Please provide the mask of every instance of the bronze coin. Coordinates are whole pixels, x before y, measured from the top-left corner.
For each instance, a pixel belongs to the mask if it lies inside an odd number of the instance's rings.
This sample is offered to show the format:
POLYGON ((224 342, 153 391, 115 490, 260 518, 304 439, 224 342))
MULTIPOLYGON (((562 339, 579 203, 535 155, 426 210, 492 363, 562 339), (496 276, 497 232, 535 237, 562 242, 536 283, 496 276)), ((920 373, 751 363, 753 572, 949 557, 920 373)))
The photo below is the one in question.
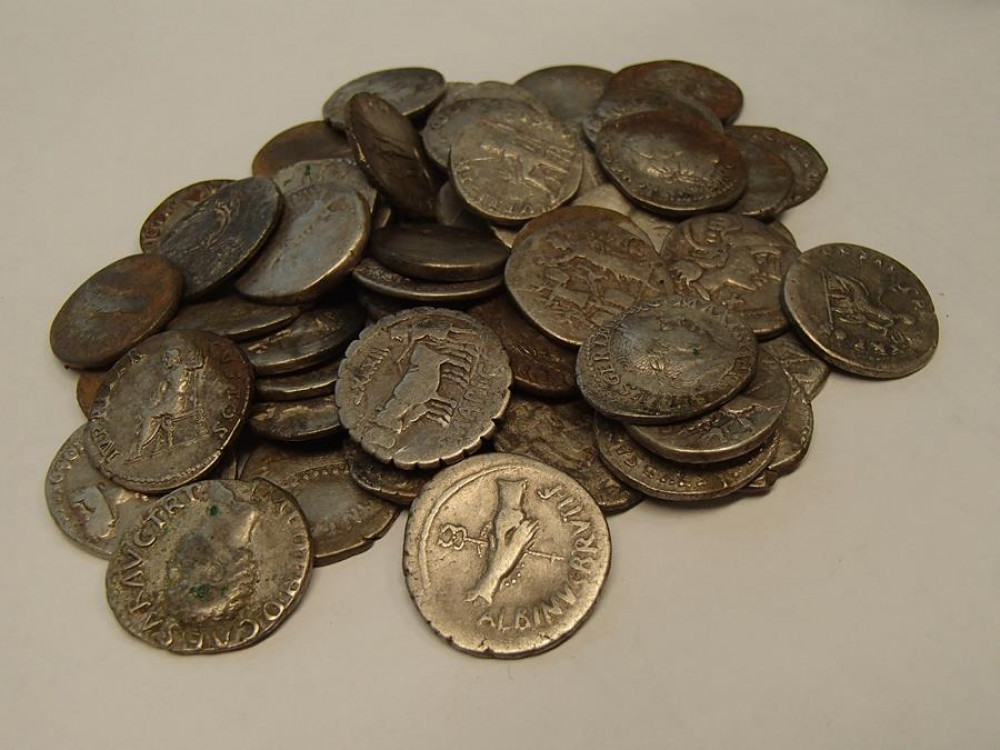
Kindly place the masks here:
POLYGON ((215 179, 202 181, 186 186, 174 192, 160 203, 149 215, 141 227, 139 239, 142 253, 157 253, 162 236, 177 222, 204 200, 215 194, 219 190, 233 181, 228 179, 215 179))
POLYGON ((389 269, 410 278, 435 282, 472 281, 495 277, 502 273, 509 252, 501 242, 488 233, 432 224, 395 226, 373 232, 368 248, 373 258, 389 269))
POLYGON ((297 162, 322 159, 332 159, 351 155, 350 143, 344 135, 336 131, 325 121, 310 121, 292 127, 277 134, 266 143, 254 157, 251 169, 252 174, 272 178, 281 170, 297 162))
POLYGON ((615 73, 607 83, 607 91, 628 90, 655 90, 682 95, 696 100, 709 107, 722 122, 729 123, 736 119, 743 105, 743 95, 738 86, 722 74, 703 66, 679 60, 661 60, 631 65, 615 73))

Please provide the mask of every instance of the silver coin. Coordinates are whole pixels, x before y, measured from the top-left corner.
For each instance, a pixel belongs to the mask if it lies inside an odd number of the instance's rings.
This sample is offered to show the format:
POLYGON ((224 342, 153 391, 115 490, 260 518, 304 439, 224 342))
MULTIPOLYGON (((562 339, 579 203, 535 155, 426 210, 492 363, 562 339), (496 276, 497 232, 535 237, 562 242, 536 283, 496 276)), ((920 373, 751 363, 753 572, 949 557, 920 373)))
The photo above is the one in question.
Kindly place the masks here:
POLYGON ((556 340, 577 347, 595 330, 640 300, 663 295, 667 283, 666 268, 642 231, 620 214, 598 208, 570 207, 559 210, 528 224, 518 236, 504 272, 507 287, 518 308, 543 332, 556 340))
POLYGON ((577 193, 579 195, 583 194, 609 182, 593 149, 582 138, 578 138, 579 148, 582 158, 582 166, 581 177, 577 193))
POLYGON ((578 122, 590 111, 600 98, 611 75, 610 71, 582 65, 562 65, 537 70, 522 77, 516 82, 517 86, 527 90, 537 98, 554 117, 567 124, 578 122))
POLYGON ((514 229, 497 225, 490 225, 489 229, 503 244, 509 248, 513 247, 514 241, 518 233, 517 229, 514 229))
POLYGON ((680 463, 663 458, 641 447, 628 433, 623 425, 598 416, 595 429, 600 456, 612 473, 628 485, 653 498, 678 502, 702 502, 722 499, 734 493, 748 484, 767 467, 775 454, 778 441, 776 432, 769 440, 746 455, 732 461, 696 465, 680 463))
POLYGON ((92 462, 104 475, 124 486, 142 492, 164 492, 200 478, 212 469, 243 424, 252 389, 253 372, 237 345, 215 334, 190 331, 168 331, 147 339, 122 357, 108 373, 96 397, 89 419, 87 449, 92 462))
POLYGON ((235 294, 211 301, 183 306, 166 327, 170 330, 199 330, 218 334, 237 341, 261 337, 281 329, 290 324, 302 311, 300 307, 292 306, 267 305, 253 302, 235 294))
POLYGON ((202 296, 215 289, 242 270, 265 243, 278 223, 282 207, 282 196, 272 181, 263 177, 252 177, 227 184, 203 201, 178 221, 162 236, 158 251, 176 264, 184 274, 184 292, 187 299, 202 296))
POLYGON ((120 539, 146 510, 147 496, 120 486, 100 473, 91 463, 85 447, 85 437, 87 426, 83 425, 74 432, 61 447, 50 465, 46 479, 45 493, 49 512, 62 532, 85 551, 106 559, 110 558, 120 539))
POLYGON ((435 209, 435 218, 439 224, 478 231, 489 230, 488 226, 482 218, 469 211, 455 191, 452 182, 448 181, 443 184, 438 193, 435 209))
POLYGON ((488 119, 481 119, 464 128, 451 148, 450 169, 453 185, 464 203, 491 222, 507 225, 516 225, 552 210, 568 201, 578 189, 582 172, 582 156, 577 137, 563 125, 549 116, 527 111, 515 113, 505 110, 488 119))
POLYGON ((355 443, 348 441, 346 452, 351 478, 361 488, 383 499, 405 507, 409 506, 418 495, 426 483, 436 472, 432 470, 420 470, 416 469, 404 470, 377 460, 368 454, 355 443))
POLYGON ((794 182, 794 177, 790 167, 774 153, 748 140, 735 139, 736 143, 748 172, 747 188, 741 197, 729 208, 731 212, 761 220, 773 219, 786 207, 794 182))
POLYGON ((222 455, 210 474, 209 478, 215 479, 234 480, 238 478, 238 463, 239 459, 235 447, 230 447, 222 455))
MULTIPOLYGON (((423 304, 419 302, 390 297, 360 287, 356 289, 356 297, 367 315, 369 324, 386 317, 423 304)), ((445 303, 436 303, 442 306, 449 306, 445 303)))
POLYGON ((114 553, 107 570, 106 587, 109 606, 124 629, 147 644, 179 654, 203 654, 225 652, 250 646, 272 634, 298 605, 309 582, 312 566, 312 549, 304 517, 292 495, 267 482, 208 480, 183 487, 155 501, 114 553))
POLYGON ((296 401, 330 394, 334 391, 340 363, 338 359, 318 367, 287 375, 257 378, 255 382, 255 392, 258 398, 265 401, 296 401))
POLYGON ((790 332, 760 344, 761 350, 776 358, 786 372, 803 390, 810 401, 818 394, 827 380, 830 370, 828 365, 809 351, 794 333, 790 332))
POLYGON ((720 306, 689 298, 673 298, 640 303, 594 332, 584 343, 577 357, 577 382, 583 396, 596 410, 612 418, 635 423, 660 424, 685 420, 707 412, 731 398, 748 383, 754 372, 757 360, 757 345, 753 334, 739 318, 720 306))
POLYGON ((581 192, 572 202, 572 206, 590 206, 615 211, 628 217, 646 234, 655 250, 660 251, 666 238, 678 224, 657 214, 646 211, 631 203, 616 186, 606 183, 586 192, 581 192))
POLYGON ((596 145, 597 156, 611 179, 631 199, 649 210, 671 216, 683 216, 725 207, 736 201, 746 188, 747 178, 746 167, 735 144, 709 127, 677 119, 665 112, 655 111, 635 114, 614 120, 601 130, 596 145))
POLYGON ((488 233, 432 224, 398 225, 373 232, 368 248, 372 257, 387 268, 414 279, 436 282, 472 281, 495 277, 501 274, 509 252, 501 242, 488 233))
POLYGON ((768 472, 778 476, 789 473, 797 467, 804 457, 810 445, 814 426, 814 420, 812 407, 803 389, 793 382, 788 404, 779 422, 777 431, 778 443, 775 455, 768 465, 768 472))
POLYGON ((282 220, 268 244, 236 282, 236 289, 246 297, 263 303, 286 304, 315 301, 338 285, 360 260, 368 238, 370 226, 370 209, 359 193, 342 189, 337 183, 319 183, 287 194, 282 220))
POLYGON ((702 214, 684 221, 666 239, 661 253, 672 278, 674 291, 677 295, 701 299, 721 305, 738 314, 759 337, 771 337, 780 333, 789 326, 780 302, 782 279, 799 255, 798 250, 765 225, 751 218, 726 213, 702 214))
POLYGON ((409 278, 390 270, 372 258, 364 258, 353 270, 352 274, 356 283, 367 290, 388 297, 427 304, 445 304, 489 297, 503 286, 503 277, 498 275, 490 278, 460 282, 433 282, 409 278))
POLYGON ((483 439, 491 435, 508 402, 511 373, 506 352, 496 335, 478 320, 461 312, 435 308, 417 308, 384 318, 368 328, 347 350, 335 389, 341 420, 355 441, 376 458, 403 468, 432 468, 442 463, 452 463, 478 449, 483 439))
POLYGON ((788 402, 791 388, 788 377, 779 363, 769 355, 760 353, 755 374, 745 389, 717 408, 694 419, 667 425, 626 425, 627 432, 643 447, 665 458, 684 463, 700 464, 731 460, 745 455, 771 437, 788 402))
POLYGON ((463 130, 470 125, 484 119, 495 117, 499 113, 511 113, 515 115, 538 111, 527 104, 507 98, 486 98, 475 97, 456 100, 446 107, 436 107, 420 134, 428 156, 441 169, 448 170, 450 152, 454 143, 463 130))
POLYGON ((306 369, 329 360, 359 333, 364 324, 365 316, 363 309, 354 302, 347 302, 335 307, 319 308, 305 312, 286 328, 263 338, 244 344, 243 349, 257 374, 263 376, 289 373, 306 369))
POLYGON ((516 395, 511 401, 493 439, 497 451, 523 455, 540 461, 564 472, 580 483, 594 499, 604 513, 623 512, 637 504, 645 497, 631 488, 623 485, 612 475, 599 459, 594 432, 594 413, 585 403, 579 400, 562 403, 554 403, 516 395))
POLYGON ((546 115, 550 114, 545 105, 529 91, 525 88, 499 81, 484 81, 456 89, 452 94, 451 99, 452 103, 477 99, 498 99, 525 105, 537 112, 546 115))
POLYGON ((805 342, 830 364, 850 373, 875 378, 899 378, 917 371, 929 361, 937 346, 939 329, 932 298, 915 274, 893 258, 872 249, 845 243, 819 245, 802 254, 787 273, 783 289, 783 304, 796 330, 805 342))
POLYGON ((258 436, 267 439, 286 442, 295 442, 319 439, 337 433, 341 428, 339 412, 333 395, 328 395, 292 401, 258 402, 251 407, 248 419, 249 428, 258 436))
POLYGON ((558 645, 575 632, 591 613, 608 574, 612 546, 606 521, 596 503, 579 483, 558 470, 528 458, 507 454, 477 456, 440 472, 413 503, 407 524, 404 551, 404 572, 411 597, 430 627, 453 647, 478 656, 517 658, 539 653, 558 645))
POLYGON ((614 92, 620 90, 652 90, 661 91, 693 99, 709 107, 720 120, 727 123, 735 120, 742 108, 743 100, 742 92, 734 82, 721 74, 706 67, 684 61, 674 60, 662 60, 631 65, 615 73, 607 83, 607 92, 614 92))
POLYGON ((353 80, 337 89, 323 105, 323 116, 335 129, 342 130, 347 128, 347 107, 351 98, 361 92, 375 94, 384 99, 406 117, 414 117, 430 109, 445 93, 445 82, 443 76, 436 71, 424 68, 399 68, 370 73, 353 80))
POLYGON ((280 487, 295 497, 305 516, 313 542, 315 565, 323 565, 339 561, 369 549, 389 529, 399 512, 397 507, 363 490, 351 479, 345 450, 337 445, 317 449, 274 447, 265 444, 249 457, 245 471, 246 477, 264 479, 280 487))
POLYGON ((773 220, 767 223, 768 228, 775 232, 792 245, 798 247, 797 242, 794 236, 785 224, 777 220, 773 220))
POLYGON ((791 169, 793 176, 793 184, 784 204, 786 208, 800 204, 816 193, 828 171, 827 165, 815 148, 805 140, 776 128, 756 126, 741 126, 728 129, 727 134, 733 139, 739 141, 749 141, 767 149, 783 160, 791 169))
POLYGON ((286 196, 303 188, 322 183, 332 183, 346 191, 359 193, 372 212, 377 206, 378 193, 368 180, 365 174, 357 165, 352 156, 339 158, 302 161, 286 166, 272 178, 281 192, 286 196))
POLYGON ((189 213, 202 201, 215 194, 218 190, 233 181, 228 179, 216 179, 202 181, 186 186, 176 191, 166 198, 151 212, 142 225, 139 236, 140 246, 143 253, 158 253, 161 237, 178 221, 189 213))
POLYGON ((660 111, 674 119, 689 122, 696 126, 704 125, 719 133, 724 130, 720 121, 710 109, 693 99, 681 97, 673 93, 661 91, 628 89, 607 93, 599 100, 582 121, 581 125, 583 134, 590 143, 595 144, 601 131, 607 124, 625 116, 645 112, 660 111))

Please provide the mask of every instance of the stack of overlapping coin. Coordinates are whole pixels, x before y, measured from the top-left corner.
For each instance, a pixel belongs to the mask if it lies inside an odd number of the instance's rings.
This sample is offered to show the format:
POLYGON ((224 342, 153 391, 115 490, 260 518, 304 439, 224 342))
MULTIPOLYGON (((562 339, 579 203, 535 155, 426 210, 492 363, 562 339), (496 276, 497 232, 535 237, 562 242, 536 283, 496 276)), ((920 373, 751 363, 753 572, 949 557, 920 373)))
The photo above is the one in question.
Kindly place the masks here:
POLYGON ((696 504, 768 489, 803 459, 812 431, 811 402, 827 378, 828 366, 874 379, 907 376, 928 362, 938 339, 932 301, 920 281, 895 259, 856 245, 830 243, 802 253, 777 216, 816 193, 827 167, 808 142, 775 128, 734 125, 743 97, 735 83, 708 68, 678 61, 656 61, 610 72, 579 65, 538 70, 515 83, 448 83, 432 69, 396 69, 370 74, 338 88, 323 107, 324 121, 304 123, 274 136, 254 158, 251 178, 201 181, 172 193, 148 216, 140 231, 141 254, 128 256, 97 272, 72 295, 52 322, 51 348, 66 365, 80 370, 77 397, 88 421, 69 438, 52 463, 46 486, 49 509, 62 530, 86 550, 108 559, 107 600, 124 628, 144 641, 180 653, 209 653, 249 646, 274 631, 302 597, 314 565, 332 563, 369 548, 410 505, 402 562, 412 598, 434 631, 460 650, 511 658, 550 649, 572 634, 591 612, 609 570, 610 538, 605 517, 646 499, 696 504))

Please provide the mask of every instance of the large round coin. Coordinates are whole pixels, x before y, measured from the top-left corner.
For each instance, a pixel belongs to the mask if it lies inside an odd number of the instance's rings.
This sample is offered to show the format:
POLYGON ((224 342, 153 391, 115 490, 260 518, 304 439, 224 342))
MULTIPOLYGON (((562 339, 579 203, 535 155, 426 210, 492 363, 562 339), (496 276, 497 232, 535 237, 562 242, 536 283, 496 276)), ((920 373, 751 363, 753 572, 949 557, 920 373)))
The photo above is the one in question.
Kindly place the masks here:
POLYGON ((507 287, 517 306, 544 333, 565 344, 578 346, 595 330, 640 300, 662 296, 667 284, 666 267, 643 233, 626 218, 614 212, 590 207, 568 207, 529 223, 517 237, 504 274, 507 287))
POLYGON ((501 273, 509 253, 507 248, 497 239, 488 233, 432 224, 387 227, 374 232, 369 243, 369 251, 376 260, 391 270, 412 278, 436 282, 469 281, 495 277, 501 273))
POLYGON ((799 137, 773 127, 751 126, 736 126, 727 130, 727 135, 734 140, 750 142, 767 149, 784 161, 792 171, 793 184, 785 200, 785 208, 800 204, 816 193, 828 171, 828 167, 820 154, 810 143, 799 137))
POLYGON ((163 492, 193 481, 210 471, 244 422, 252 389, 253 373, 241 350, 227 339, 209 333, 189 331, 170 331, 151 337, 129 351, 110 370, 96 396, 89 423, 87 449, 94 464, 105 475, 128 488, 144 492, 163 492))
POLYGON ((494 118, 499 112, 530 114, 533 110, 528 104, 509 99, 495 98, 470 98, 455 101, 447 106, 437 107, 428 119, 421 135, 428 156, 441 169, 448 170, 450 152, 454 143, 465 128, 480 120, 494 118))
POLYGON ((608 92, 623 90, 656 90, 692 98, 709 107, 722 122, 732 122, 742 109, 743 99, 742 92, 734 82, 716 71, 700 65, 678 60, 661 60, 631 65, 615 73, 607 83, 608 92))
POLYGON ((759 337, 771 337, 785 330, 788 324, 780 302, 782 279, 799 254, 797 249, 768 227, 755 219, 727 213, 712 213, 685 220, 666 238, 661 253, 672 279, 674 290, 678 295, 703 299, 723 306, 738 314, 759 337))
POLYGON ((491 222, 508 225, 516 225, 550 211, 568 201, 578 189, 582 173, 582 155, 577 137, 567 128, 549 116, 525 110, 516 112, 503 111, 488 119, 481 119, 466 127, 452 146, 450 164, 452 181, 463 202, 491 222))
POLYGON ((170 228, 162 237, 158 251, 179 266, 184 275, 184 293, 187 298, 197 297, 212 291, 241 270, 264 244, 277 224, 282 209, 282 197, 275 184, 265 177, 251 177, 228 184, 203 201, 170 228))
POLYGON ((161 237, 178 221, 185 216, 200 203, 216 193, 220 189, 233 181, 228 179, 216 179, 197 182, 179 189, 162 201, 149 215, 141 227, 139 239, 142 253, 158 253, 161 237))
POLYGON ((579 483, 556 469, 520 455, 489 454, 475 457, 440 472, 413 503, 407 525, 403 564, 408 588, 417 608, 433 630, 455 648, 479 656, 514 658, 538 654, 561 643, 578 629, 593 609, 610 566, 611 544, 607 524, 595 501, 579 483))
POLYGON ((684 216, 727 206, 736 201, 746 188, 747 180, 746 167, 735 144, 709 127, 675 118, 666 112, 654 111, 630 115, 611 122, 600 131, 596 146, 597 155, 604 169, 625 194, 645 208, 668 215, 684 216))
POLYGON ((300 602, 312 571, 312 548, 303 513, 292 496, 267 481, 208 480, 183 487, 151 504, 137 526, 125 537, 109 563, 106 578, 107 599, 113 612, 125 630, 148 644, 180 654, 204 654, 230 651, 253 645, 274 632, 300 602))
POLYGON ((757 344, 752 332, 738 317, 720 306, 690 298, 676 298, 640 303, 606 325, 599 328, 586 340, 577 357, 577 381, 582 395, 598 411, 610 417, 634 423, 659 424, 679 421, 703 414, 729 399, 744 387, 754 373, 757 359, 757 344))
POLYGON ((896 260, 880 252, 854 244, 838 243, 819 246, 802 254, 788 272, 783 289, 783 303, 791 321, 802 338, 829 363, 850 373, 875 378, 899 378, 917 371, 929 361, 937 346, 939 329, 932 298, 915 274, 896 260))
POLYGON ((334 130, 325 121, 311 121, 294 126, 274 136, 260 149, 254 158, 251 170, 252 174, 273 178, 283 169, 293 164, 308 160, 331 159, 351 155, 351 146, 342 134, 334 130))
POLYGON ((507 355, 496 335, 476 319, 461 312, 434 308, 417 308, 384 318, 362 332, 361 337, 349 346, 341 367, 335 393, 341 420, 355 441, 376 458, 403 468, 432 468, 442 463, 452 463, 478 449, 483 438, 491 435, 508 402, 511 373, 507 355))
POLYGON ((182 295, 183 279, 179 269, 163 257, 155 255, 132 255, 118 260, 97 272, 81 285, 65 302, 54 319, 50 329, 50 345, 56 356, 71 367, 84 369, 107 367, 134 345, 163 328, 177 310, 182 295))
POLYGON ((333 127, 342 130, 348 127, 348 105, 352 97, 362 92, 378 95, 406 117, 414 117, 428 110, 445 95, 445 80, 439 72, 424 68, 399 68, 379 71, 367 74, 351 81, 338 88, 323 105, 323 115, 333 127))

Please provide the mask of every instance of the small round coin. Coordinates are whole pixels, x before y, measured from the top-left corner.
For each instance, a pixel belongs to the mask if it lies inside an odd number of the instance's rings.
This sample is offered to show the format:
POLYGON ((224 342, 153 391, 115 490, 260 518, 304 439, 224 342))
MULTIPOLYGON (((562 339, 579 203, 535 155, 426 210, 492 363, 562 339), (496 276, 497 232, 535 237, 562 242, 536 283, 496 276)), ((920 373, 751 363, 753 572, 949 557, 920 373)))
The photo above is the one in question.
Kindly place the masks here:
POLYGON ((760 343, 761 350, 776 358, 786 372, 803 390, 810 401, 820 392, 828 377, 830 368, 824 361, 814 355, 799 339, 795 333, 789 332, 776 338, 760 343))
POLYGON ((301 313, 301 308, 294 306, 266 305, 250 301, 234 294, 216 300, 184 306, 167 325, 168 330, 197 330, 211 332, 238 341, 264 336, 287 326, 301 313))
POLYGON ((579 121, 590 111, 600 98, 611 76, 611 72, 603 69, 580 65, 560 65, 537 70, 524 76, 517 81, 516 85, 527 90, 543 103, 551 114, 564 123, 571 124, 579 121))
POLYGON ((495 334, 475 318, 460 312, 436 308, 417 308, 384 318, 363 331, 359 339, 349 346, 341 367, 335 393, 341 420, 355 441, 379 460, 404 468, 433 468, 442 463, 452 463, 478 449, 483 439, 491 435, 508 402, 511 372, 506 352, 495 334))
POLYGON ((252 174, 273 178, 282 170, 294 164, 305 161, 340 158, 351 154, 351 147, 345 136, 334 130, 325 121, 310 121, 292 127, 274 136, 255 155, 251 169, 252 174))
POLYGON ((94 465, 105 475, 123 486, 142 492, 163 492, 193 481, 210 471, 243 424, 252 389, 253 371, 237 345, 215 334, 191 331, 167 331, 145 340, 122 357, 106 375, 90 413, 87 448, 94 465))
POLYGON ((257 378, 255 382, 255 393, 262 401, 296 401, 330 394, 334 391, 341 360, 337 359, 318 367, 288 375, 257 378))
POLYGON ((134 529, 122 541, 110 561, 106 577, 107 598, 112 611, 126 631, 150 645, 180 654, 203 654, 225 652, 248 647, 271 635, 297 606, 307 586, 312 568, 312 548, 303 513, 292 496, 267 481, 207 480, 183 487, 150 504, 134 529))
POLYGON ((801 138, 776 128, 756 126, 734 126, 727 131, 727 135, 736 141, 749 141, 769 150, 785 162, 792 171, 793 183, 785 202, 785 209, 800 204, 816 193, 828 171, 825 161, 813 146, 801 138))
POLYGON ((337 89, 323 105, 323 117, 336 129, 343 130, 349 127, 348 105, 353 96, 362 92, 379 95, 406 117, 414 117, 428 110, 444 96, 446 90, 444 78, 439 72, 424 68, 400 68, 379 71, 367 74, 351 81, 337 89))
POLYGON ((738 317, 720 306, 691 298, 673 298, 640 303, 593 333, 580 350, 576 363, 578 385, 583 396, 596 410, 612 418, 635 423, 660 424, 685 420, 707 412, 731 398, 747 384, 756 369, 757 345, 752 332, 738 317))
POLYGON ((181 300, 183 279, 179 269, 163 257, 156 255, 132 255, 118 260, 97 272, 81 285, 65 302, 55 317, 50 329, 50 344, 53 352, 60 360, 72 367, 83 369, 105 367, 113 363, 131 347, 163 328, 174 314, 181 300))
POLYGON ((272 440, 287 442, 295 442, 319 439, 337 433, 341 428, 339 413, 334 397, 330 395, 293 401, 261 402, 254 404, 249 413, 248 423, 251 430, 260 437, 272 440))
POLYGON ((372 292, 392 298, 430 304, 446 304, 479 299, 491 296, 503 286, 503 277, 499 275, 474 281, 452 282, 435 282, 413 279, 390 270, 372 258, 364 258, 353 270, 352 275, 358 285, 372 292))
POLYGON ((514 658, 538 654, 559 644, 575 632, 591 613, 608 573, 612 549, 607 523, 595 501, 580 484, 562 472, 530 458, 509 454, 489 454, 472 458, 444 470, 432 479, 413 503, 407 523, 403 563, 408 588, 415 605, 433 630, 453 647, 478 656, 514 658))
POLYGON ((783 305, 796 330, 805 342, 830 364, 849 373, 874 378, 897 378, 911 374, 926 365, 937 347, 939 328, 931 296, 915 274, 896 260, 880 252, 854 244, 837 243, 818 246, 802 254, 787 273, 783 289, 783 305))
POLYGON ((677 60, 661 60, 631 65, 615 73, 607 83, 608 92, 623 90, 656 90, 692 98, 709 107, 720 120, 727 123, 735 120, 742 108, 743 100, 742 92, 734 82, 721 74, 704 66, 677 60))
POLYGON ((263 376, 282 374, 304 370, 329 360, 361 331, 365 318, 364 310, 355 302, 349 301, 338 305, 314 309, 302 314, 290 325, 263 338, 244 344, 243 349, 257 374, 263 376))
POLYGON ((436 224, 398 225, 374 232, 369 243, 369 251, 373 258, 389 269, 405 276, 434 282, 473 281, 499 276, 509 255, 508 249, 498 240, 488 233, 443 226, 436 224))
POLYGON ((141 227, 139 239, 142 253, 158 253, 161 237, 178 221, 185 216, 200 203, 216 193, 220 189, 233 181, 228 179, 215 179, 197 182, 177 190, 161 202, 149 215, 141 227))
POLYGON ((363 489, 383 499, 404 507, 409 506, 419 494, 426 483, 436 472, 432 470, 422 470, 416 469, 404 470, 377 460, 368 454, 353 441, 349 441, 346 449, 350 474, 355 483, 363 489))

